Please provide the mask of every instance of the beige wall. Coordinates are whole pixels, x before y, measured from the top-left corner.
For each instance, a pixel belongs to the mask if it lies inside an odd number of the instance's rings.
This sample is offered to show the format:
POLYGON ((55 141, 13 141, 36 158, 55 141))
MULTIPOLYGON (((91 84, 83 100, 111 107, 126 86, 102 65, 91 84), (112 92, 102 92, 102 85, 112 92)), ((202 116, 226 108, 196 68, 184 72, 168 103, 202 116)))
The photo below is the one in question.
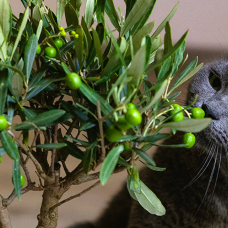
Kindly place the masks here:
MULTIPOLYGON (((180 0, 178 9, 174 17, 171 22, 173 34, 174 41, 181 37, 184 32, 189 29, 189 33, 187 41, 187 46, 194 46, 198 48, 206 48, 215 49, 222 52, 227 52, 228 48, 228 4, 228 0, 221 0, 217 1, 211 0, 180 0)), ((159 24, 169 12, 175 4, 176 4, 177 0, 157 0, 156 6, 154 11, 151 17, 151 20, 155 20, 157 27, 159 24)), ((12 7, 13 11, 16 15, 24 9, 20 1, 21 0, 9 0, 12 7)), ((55 12, 56 4, 56 0, 45 0, 46 4, 51 7, 55 12)), ((124 7, 124 0, 114 0, 115 5, 118 7, 124 7)), ((84 4, 86 1, 84 0, 84 4)))

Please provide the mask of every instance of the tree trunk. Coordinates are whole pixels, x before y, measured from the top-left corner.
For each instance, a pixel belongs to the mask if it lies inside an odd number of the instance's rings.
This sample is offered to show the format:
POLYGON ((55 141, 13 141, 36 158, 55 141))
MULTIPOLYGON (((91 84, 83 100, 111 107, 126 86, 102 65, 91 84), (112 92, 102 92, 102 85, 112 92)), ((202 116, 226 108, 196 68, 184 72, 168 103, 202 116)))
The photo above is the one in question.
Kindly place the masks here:
POLYGON ((2 198, 0 195, 0 228, 12 228, 10 220, 9 213, 7 207, 4 207, 2 204, 2 198))
POLYGON ((58 219, 58 207, 52 210, 50 210, 51 207, 58 203, 60 199, 62 194, 60 192, 60 186, 56 186, 58 187, 46 188, 48 189, 44 190, 42 203, 40 213, 38 216, 38 223, 37 228, 55 228, 57 227, 58 219))

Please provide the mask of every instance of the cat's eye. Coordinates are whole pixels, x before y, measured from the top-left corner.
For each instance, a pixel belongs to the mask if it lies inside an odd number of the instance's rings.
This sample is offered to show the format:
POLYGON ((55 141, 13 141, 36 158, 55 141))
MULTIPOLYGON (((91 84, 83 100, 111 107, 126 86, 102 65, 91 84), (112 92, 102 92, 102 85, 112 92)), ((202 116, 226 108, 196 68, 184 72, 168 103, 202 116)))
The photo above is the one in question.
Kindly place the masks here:
POLYGON ((209 77, 209 82, 213 89, 217 91, 219 91, 221 88, 221 81, 219 77, 215 74, 212 72, 211 73, 209 77))

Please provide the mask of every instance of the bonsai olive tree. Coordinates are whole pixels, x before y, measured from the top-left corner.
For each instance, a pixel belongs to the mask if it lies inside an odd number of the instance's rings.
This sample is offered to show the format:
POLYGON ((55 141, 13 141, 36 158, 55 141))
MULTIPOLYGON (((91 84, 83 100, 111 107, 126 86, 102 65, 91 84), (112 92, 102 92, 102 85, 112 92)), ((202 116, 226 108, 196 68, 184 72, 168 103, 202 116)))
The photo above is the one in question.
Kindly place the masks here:
POLYGON ((192 132, 200 131, 209 124, 210 119, 202 119, 204 113, 191 115, 191 106, 179 106, 174 99, 181 93, 174 90, 198 71, 203 64, 197 65, 197 57, 184 69, 183 65, 188 56, 184 57, 186 32, 176 44, 172 44, 170 22, 177 8, 177 4, 160 25, 154 30, 154 21, 146 23, 153 10, 156 0, 126 0, 126 13, 116 9, 113 0, 87 0, 84 15, 80 10, 82 0, 56 0, 57 12, 55 13, 45 5, 43 0, 20 0, 26 9, 18 18, 13 14, 7 0, 0 0, 0 38, 0 157, 9 156, 13 162, 12 177, 14 188, 7 198, 0 195, 0 227, 7 228, 11 227, 7 207, 17 198, 29 191, 42 191, 43 194, 37 228, 55 228, 58 222, 58 207, 70 199, 63 200, 62 196, 73 185, 97 179, 98 181, 84 192, 100 184, 105 185, 111 174, 126 170, 128 174, 127 183, 130 195, 152 214, 165 215, 165 209, 159 199, 140 180, 137 167, 138 161, 154 171, 161 171, 165 168, 159 168, 147 152, 154 145, 158 146, 157 141, 168 138, 178 130, 187 132, 182 145, 171 145, 175 147, 190 147, 194 145, 195 139, 192 132), (28 161, 33 162, 38 178, 33 180, 27 167, 28 161), (71 172, 68 168, 68 161, 72 156, 79 161, 71 172), (61 22, 64 12, 67 26, 63 29, 61 22), (162 44, 160 34, 165 28, 164 44, 162 44), (170 133, 162 133, 163 128, 173 129, 170 133), (109 28, 106 18, 110 19, 113 29, 109 28), (14 123, 15 116, 20 116, 20 122, 14 123))

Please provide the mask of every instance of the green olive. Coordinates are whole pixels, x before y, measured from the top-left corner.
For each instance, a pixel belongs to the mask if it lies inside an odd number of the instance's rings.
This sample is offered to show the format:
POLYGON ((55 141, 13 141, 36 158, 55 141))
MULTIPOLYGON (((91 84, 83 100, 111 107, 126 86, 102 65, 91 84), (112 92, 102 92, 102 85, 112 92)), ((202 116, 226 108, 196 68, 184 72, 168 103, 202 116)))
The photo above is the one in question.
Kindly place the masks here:
POLYGON ((120 117, 116 123, 116 126, 121 130, 127 130, 131 128, 133 126, 127 122, 125 118, 125 116, 121 116, 123 117, 120 117))
POLYGON ((8 125, 7 122, 6 118, 4 116, 0 116, 0 131, 2 131, 6 129, 8 125))
POLYGON ((109 127, 108 128, 105 133, 106 139, 111 142, 115 142, 122 136, 122 132, 113 125, 112 125, 109 127))
POLYGON ((134 126, 139 125, 142 121, 142 117, 140 113, 137 109, 132 108, 128 108, 128 109, 125 115, 125 118, 128 123, 134 126))
POLYGON ((182 108, 181 106, 177 104, 173 104, 172 106, 174 109, 175 110, 171 110, 169 113, 169 115, 172 115, 170 116, 174 115, 171 119, 171 121, 176 122, 182 121, 184 118, 183 112, 179 112, 183 109, 182 108))
POLYGON ((37 55, 41 53, 41 49, 40 45, 37 45, 36 53, 37 55))
POLYGON ((204 118, 205 117, 205 113, 203 109, 199 108, 196 107, 196 108, 191 109, 192 117, 192 118, 197 119, 204 118))
POLYGON ((183 140, 183 144, 186 144, 187 145, 186 148, 190 148, 194 146, 196 140, 194 135, 191 133, 188 133, 184 134, 183 140))
POLYGON ((53 47, 46 47, 44 51, 46 56, 50 57, 51 58, 55 58, 57 53, 55 48, 53 47))
POLYGON ((63 41, 62 40, 57 38, 57 39, 54 40, 54 42, 58 48, 61 48, 63 45, 63 41))
MULTIPOLYGON (((22 173, 20 177, 21 182, 21 186, 22 188, 25 184, 25 177, 22 173)), ((14 185, 13 176, 12 178, 12 182, 14 185)))
POLYGON ((71 73, 67 75, 65 81, 66 84, 70 89, 75 90, 79 88, 81 84, 81 79, 79 75, 75 73, 71 73))
POLYGON ((65 30, 62 30, 60 33, 61 36, 66 36, 66 34, 65 30))

